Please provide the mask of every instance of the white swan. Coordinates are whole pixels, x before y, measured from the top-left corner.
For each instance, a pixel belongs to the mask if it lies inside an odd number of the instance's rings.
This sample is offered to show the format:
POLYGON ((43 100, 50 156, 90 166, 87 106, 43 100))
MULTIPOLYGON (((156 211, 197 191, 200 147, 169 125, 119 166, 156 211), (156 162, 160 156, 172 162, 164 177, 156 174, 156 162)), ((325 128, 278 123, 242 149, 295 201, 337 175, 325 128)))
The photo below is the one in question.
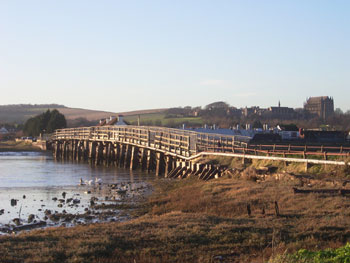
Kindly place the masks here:
POLYGON ((85 182, 89 185, 93 185, 94 183, 94 181, 93 180, 89 180, 85 182))
POLYGON ((102 179, 101 178, 97 178, 96 176, 95 181, 95 183, 101 185, 102 183, 102 179))

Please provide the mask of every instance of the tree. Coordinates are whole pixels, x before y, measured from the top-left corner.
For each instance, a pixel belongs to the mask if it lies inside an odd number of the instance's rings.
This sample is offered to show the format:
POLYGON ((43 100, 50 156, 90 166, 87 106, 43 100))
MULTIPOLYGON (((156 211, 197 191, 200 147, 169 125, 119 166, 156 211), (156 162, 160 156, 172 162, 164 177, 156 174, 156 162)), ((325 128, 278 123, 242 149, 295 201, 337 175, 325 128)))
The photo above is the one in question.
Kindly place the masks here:
POLYGON ((55 109, 51 111, 49 110, 41 114, 31 118, 27 120, 24 126, 23 130, 26 135, 31 136, 38 136, 43 133, 50 133, 54 132, 54 130, 67 127, 65 116, 58 111, 58 110, 55 109))
POLYGON ((51 113, 50 119, 49 120, 46 126, 46 131, 47 133, 51 133, 55 131, 54 130, 67 127, 67 125, 65 117, 62 113, 61 115, 58 110, 54 109, 51 113))
POLYGON ((342 115, 343 113, 343 112, 340 108, 336 108, 334 112, 336 115, 342 115))

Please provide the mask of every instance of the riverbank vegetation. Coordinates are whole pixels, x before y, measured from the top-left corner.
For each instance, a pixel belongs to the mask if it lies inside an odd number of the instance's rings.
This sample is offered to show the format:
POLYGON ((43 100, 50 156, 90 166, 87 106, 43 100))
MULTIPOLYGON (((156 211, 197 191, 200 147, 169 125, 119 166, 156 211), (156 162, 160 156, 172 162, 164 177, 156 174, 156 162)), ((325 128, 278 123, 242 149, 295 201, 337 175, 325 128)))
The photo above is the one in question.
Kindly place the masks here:
POLYGON ((13 151, 17 152, 28 151, 39 151, 40 149, 39 147, 33 146, 34 145, 30 142, 22 141, 9 140, 7 141, 1 141, 0 144, 0 152, 9 152, 13 151))
POLYGON ((241 171, 215 180, 204 182, 193 177, 182 180, 159 179, 153 183, 154 192, 148 200, 132 208, 133 219, 126 222, 115 222, 77 226, 73 228, 60 227, 23 233, 17 235, 0 237, 0 252, 3 262, 269 262, 275 262, 282 255, 291 255, 301 249, 318 250, 326 248, 337 248, 350 240, 350 197, 346 195, 322 193, 299 194, 293 192, 293 187, 308 189, 348 188, 346 174, 327 177, 315 177, 309 174, 291 176, 287 173, 280 177, 278 173, 273 173, 261 180, 249 176, 248 166, 241 171))
POLYGON ((28 119, 25 124, 23 130, 23 131, 26 135, 33 136, 39 136, 40 134, 47 133, 51 133, 55 131, 56 129, 65 128, 67 127, 67 123, 64 115, 59 112, 59 111, 55 109, 51 111, 49 110, 41 114, 34 117, 28 119))

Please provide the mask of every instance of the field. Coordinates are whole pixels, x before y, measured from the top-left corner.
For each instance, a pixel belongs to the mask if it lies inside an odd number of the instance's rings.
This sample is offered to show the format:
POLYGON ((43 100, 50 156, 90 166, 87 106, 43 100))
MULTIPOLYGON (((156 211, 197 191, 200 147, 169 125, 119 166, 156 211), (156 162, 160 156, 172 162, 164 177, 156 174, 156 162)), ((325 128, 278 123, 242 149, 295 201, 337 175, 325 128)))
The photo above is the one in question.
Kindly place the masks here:
POLYGON ((0 237, 0 252, 3 262, 269 262, 283 262, 282 259, 301 249, 318 250, 325 248, 337 248, 350 240, 350 197, 346 195, 332 194, 295 194, 292 187, 303 187, 308 189, 349 188, 344 183, 349 174, 347 170, 342 176, 336 175, 331 176, 303 174, 292 176, 287 173, 275 173, 258 180, 254 175, 254 167, 245 167, 241 166, 231 175, 227 175, 219 179, 206 182, 193 178, 178 180, 160 179, 154 183, 154 193, 150 198, 132 210, 133 219, 126 222, 115 222, 67 228, 62 227, 23 233, 17 235, 0 237))
MULTIPOLYGON (((140 115, 140 124, 143 125, 155 126, 178 127, 183 125, 181 124, 191 124, 191 126, 199 126, 203 125, 203 120, 199 117, 177 117, 167 118, 166 114, 161 112, 157 112, 159 113, 152 113, 144 114, 140 115)), ((132 125, 137 125, 138 119, 138 115, 130 115, 125 117, 125 120, 129 122, 132 125)))
POLYGON ((48 110, 58 109, 62 114, 64 114, 67 120, 71 120, 79 118, 84 118, 89 121, 94 121, 98 122, 98 120, 104 118, 108 118, 111 116, 116 116, 120 114, 127 116, 129 115, 148 114, 162 112, 166 109, 155 109, 125 112, 118 113, 114 112, 74 108, 66 107, 62 105, 53 104, 37 105, 24 104, 22 105, 0 105, 0 123, 15 123, 20 124, 25 122, 29 118, 40 114, 48 110))

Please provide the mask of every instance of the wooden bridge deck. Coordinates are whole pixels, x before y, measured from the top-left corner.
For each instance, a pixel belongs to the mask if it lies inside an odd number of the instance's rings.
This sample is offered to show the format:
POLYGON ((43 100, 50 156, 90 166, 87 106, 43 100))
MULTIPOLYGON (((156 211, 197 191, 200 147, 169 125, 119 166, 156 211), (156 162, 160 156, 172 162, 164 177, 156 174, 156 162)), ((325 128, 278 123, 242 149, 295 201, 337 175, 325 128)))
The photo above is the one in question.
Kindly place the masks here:
POLYGON ((165 152, 171 155, 176 155, 180 157, 190 157, 202 152, 227 153, 241 153, 246 155, 287 157, 307 159, 308 157, 322 159, 326 160, 330 157, 350 157, 350 147, 336 146, 310 145, 276 144, 249 144, 250 137, 242 136, 234 136, 211 133, 202 133, 186 130, 159 127, 139 126, 98 126, 94 127, 73 128, 57 130, 51 137, 51 141, 64 140, 76 140, 103 141, 130 144, 137 146, 155 149, 165 152))
POLYGON ((250 138, 242 136, 231 136, 209 133, 200 133, 186 130, 157 127, 129 126, 97 126, 90 127, 64 129, 56 130, 50 139, 56 159, 84 160, 96 165, 103 163, 107 165, 114 165, 132 170, 137 167, 149 171, 155 171, 156 175, 164 173, 166 176, 182 178, 193 175, 205 180, 221 176, 226 168, 210 164, 203 164, 196 162, 199 158, 207 156, 216 156, 236 158, 242 158, 243 162, 247 159, 271 160, 276 161, 306 163, 306 170, 310 164, 335 165, 350 165, 345 159, 328 160, 329 157, 350 157, 350 148, 343 147, 306 145, 249 145, 250 138))
POLYGON ((137 145, 137 146, 162 150, 167 152, 170 154, 175 154, 181 157, 189 157, 195 155, 200 152, 212 150, 217 151, 230 151, 234 152, 234 149, 241 149, 246 148, 250 139, 249 137, 241 136, 228 136, 217 134, 200 133, 186 130, 168 128, 156 127, 130 126, 104 126, 100 127, 96 126, 92 127, 62 129, 56 130, 54 134, 50 137, 52 141, 67 140, 78 140, 101 141, 113 142, 137 145))

